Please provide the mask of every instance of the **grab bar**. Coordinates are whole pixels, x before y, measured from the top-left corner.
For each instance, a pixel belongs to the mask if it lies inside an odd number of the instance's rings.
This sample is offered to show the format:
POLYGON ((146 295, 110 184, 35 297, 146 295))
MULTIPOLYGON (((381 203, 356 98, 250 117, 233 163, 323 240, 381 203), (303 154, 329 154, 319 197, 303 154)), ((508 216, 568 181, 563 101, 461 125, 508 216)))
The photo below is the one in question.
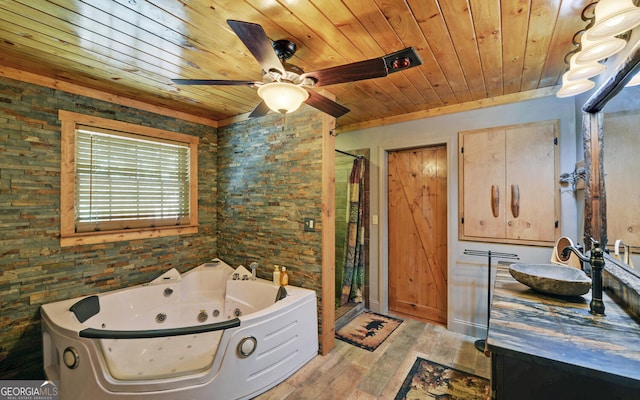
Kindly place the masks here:
POLYGON ((107 330, 91 328, 84 329, 79 332, 80 337, 95 339, 138 339, 153 338, 184 335, 204 333, 233 328, 240 326, 240 318, 236 318, 226 321, 204 325, 187 327, 165 329, 147 330, 107 330))

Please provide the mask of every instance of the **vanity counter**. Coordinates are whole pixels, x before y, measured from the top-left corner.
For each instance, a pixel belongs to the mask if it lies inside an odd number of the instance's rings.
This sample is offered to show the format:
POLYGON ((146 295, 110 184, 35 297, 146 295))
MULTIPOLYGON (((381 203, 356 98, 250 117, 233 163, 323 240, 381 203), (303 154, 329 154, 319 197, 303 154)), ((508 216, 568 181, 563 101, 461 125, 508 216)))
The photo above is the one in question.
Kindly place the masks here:
POLYGON ((497 398, 548 398, 567 394, 571 398, 577 398, 578 394, 592 399, 598 393, 610 399, 614 393, 621 398, 640 398, 640 325, 604 292, 605 316, 595 316, 589 313, 590 292, 583 296, 568 298, 549 296, 536 292, 512 278, 507 267, 498 266, 491 309, 487 345, 492 354, 493 383, 497 398), (530 397, 522 396, 525 389, 531 392, 530 397))

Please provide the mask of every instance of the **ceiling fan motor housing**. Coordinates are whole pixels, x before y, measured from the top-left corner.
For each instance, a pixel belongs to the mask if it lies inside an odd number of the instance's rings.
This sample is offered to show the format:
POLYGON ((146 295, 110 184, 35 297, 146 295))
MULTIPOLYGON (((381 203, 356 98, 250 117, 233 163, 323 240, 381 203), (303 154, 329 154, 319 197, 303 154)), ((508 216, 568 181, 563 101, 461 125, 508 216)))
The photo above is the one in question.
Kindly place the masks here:
POLYGON ((282 40, 277 40, 272 43, 272 47, 279 58, 283 63, 294 55, 297 49, 297 47, 294 42, 284 39, 280 39, 282 40))

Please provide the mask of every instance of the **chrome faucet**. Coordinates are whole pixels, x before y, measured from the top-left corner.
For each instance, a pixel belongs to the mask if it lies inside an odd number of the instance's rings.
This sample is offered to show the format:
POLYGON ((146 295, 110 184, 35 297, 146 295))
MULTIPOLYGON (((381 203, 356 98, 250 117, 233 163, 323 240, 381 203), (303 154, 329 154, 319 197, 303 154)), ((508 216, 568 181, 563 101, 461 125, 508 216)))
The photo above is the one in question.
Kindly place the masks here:
POLYGON ((592 299, 590 303, 590 313, 597 315, 604 315, 605 307, 602 299, 603 294, 602 271, 605 265, 604 252, 599 243, 592 238, 592 247, 589 258, 582 254, 577 248, 570 246, 564 248, 561 254, 563 258, 567 258, 570 252, 572 252, 582 261, 590 264, 591 268, 592 289, 591 292, 592 299))
POLYGON ((260 265, 256 262, 252 262, 250 265, 252 275, 251 279, 255 281, 257 276, 256 271, 259 266, 260 265))

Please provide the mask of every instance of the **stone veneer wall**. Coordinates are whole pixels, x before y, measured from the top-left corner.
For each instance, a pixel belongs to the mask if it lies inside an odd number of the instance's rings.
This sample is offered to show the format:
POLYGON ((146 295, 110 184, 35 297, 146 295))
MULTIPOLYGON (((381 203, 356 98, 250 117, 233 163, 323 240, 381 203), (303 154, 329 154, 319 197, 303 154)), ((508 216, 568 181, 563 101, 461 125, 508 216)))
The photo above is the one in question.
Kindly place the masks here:
MULTIPOLYGON (((321 221, 322 207, 322 113, 304 105, 299 111, 285 117, 271 113, 261 119, 254 119, 219 128, 218 133, 218 250, 220 257, 232 265, 242 264, 246 266, 254 260, 260 264, 257 274, 262 278, 271 279, 274 264, 288 267, 290 284, 315 290, 321 299, 322 255, 321 221), (314 218, 316 223, 315 232, 305 232, 303 228, 303 218, 314 218)), ((319 317, 321 312, 319 300, 319 317)))
POLYGON ((184 121, 13 80, 0 78, 0 356, 0 379, 43 379, 41 334, 39 308, 41 304, 129 286, 151 280, 174 266, 182 272, 216 256, 217 141, 215 128, 184 121), (119 120, 199 136, 199 234, 152 239, 61 248, 59 244, 60 204, 60 124, 57 117, 59 109, 119 120))

